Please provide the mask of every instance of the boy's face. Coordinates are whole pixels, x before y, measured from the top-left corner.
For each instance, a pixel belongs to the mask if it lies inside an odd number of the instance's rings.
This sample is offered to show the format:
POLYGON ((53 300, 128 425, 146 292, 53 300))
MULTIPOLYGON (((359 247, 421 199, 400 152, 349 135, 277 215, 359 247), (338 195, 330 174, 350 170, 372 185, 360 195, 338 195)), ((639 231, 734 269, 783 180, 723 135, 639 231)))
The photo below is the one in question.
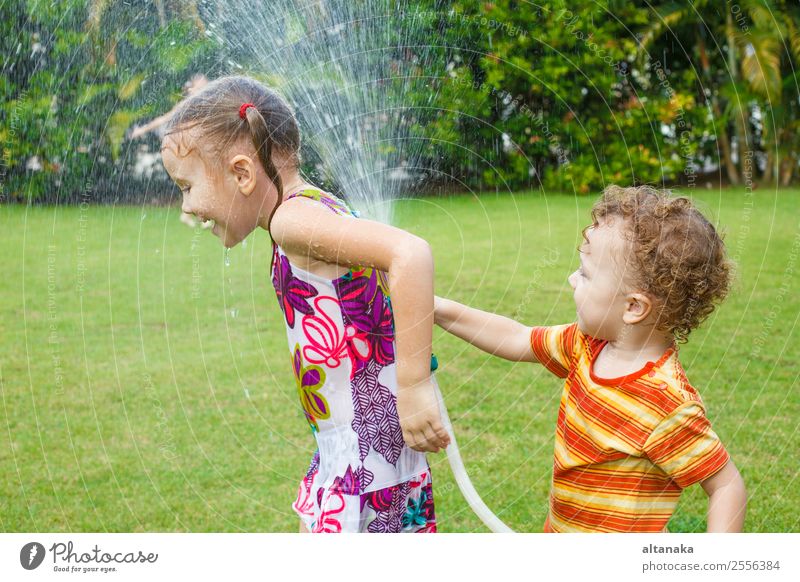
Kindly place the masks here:
POLYGON ((623 237, 621 219, 612 222, 606 221, 602 222, 596 227, 590 227, 586 232, 586 239, 580 248, 580 267, 570 275, 568 280, 574 291, 574 299, 576 304, 578 325, 581 331, 590 336, 611 341, 618 339, 624 326, 623 316, 626 311, 630 290, 625 277, 627 242, 623 237))
POLYGON ((235 175, 224 167, 216 172, 211 172, 201 156, 198 146, 193 146, 188 153, 183 152, 187 145, 181 146, 181 134, 170 134, 165 137, 162 146, 162 158, 165 169, 181 190, 183 196, 182 211, 195 217, 201 221, 214 220, 212 231, 222 242, 224 246, 230 248, 242 241, 255 228, 256 223, 251 217, 258 215, 258 209, 250 208, 256 201, 254 196, 240 196, 235 175))

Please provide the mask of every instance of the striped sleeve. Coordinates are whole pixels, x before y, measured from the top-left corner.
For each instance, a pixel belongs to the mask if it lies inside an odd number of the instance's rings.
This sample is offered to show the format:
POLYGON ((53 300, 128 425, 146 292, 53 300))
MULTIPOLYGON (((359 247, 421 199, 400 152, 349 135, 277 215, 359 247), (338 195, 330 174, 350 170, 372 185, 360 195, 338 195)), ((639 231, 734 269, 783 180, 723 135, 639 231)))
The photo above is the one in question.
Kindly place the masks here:
POLYGON ((648 457, 677 483, 680 487, 685 488, 710 477, 724 467, 730 456, 713 430, 700 403, 693 401, 681 405, 657 425, 643 447, 648 457))
POLYGON ((558 377, 565 378, 568 374, 571 363, 575 355, 575 346, 578 338, 577 323, 546 327, 533 327, 530 340, 533 353, 537 361, 558 377))

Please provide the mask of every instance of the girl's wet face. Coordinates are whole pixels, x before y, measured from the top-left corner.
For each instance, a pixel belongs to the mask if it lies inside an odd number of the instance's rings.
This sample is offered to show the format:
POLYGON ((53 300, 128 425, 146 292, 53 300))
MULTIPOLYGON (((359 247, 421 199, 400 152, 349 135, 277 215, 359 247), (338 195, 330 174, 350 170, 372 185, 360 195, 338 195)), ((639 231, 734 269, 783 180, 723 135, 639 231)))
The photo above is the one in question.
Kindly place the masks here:
POLYGON ((259 205, 256 196, 241 194, 236 173, 221 160, 216 164, 205 161, 199 146, 190 142, 190 136, 177 133, 167 135, 162 144, 162 159, 166 170, 181 191, 183 198, 181 207, 183 212, 194 216, 201 221, 214 220, 213 234, 220 238, 224 246, 230 248, 242 241, 258 224, 259 205))

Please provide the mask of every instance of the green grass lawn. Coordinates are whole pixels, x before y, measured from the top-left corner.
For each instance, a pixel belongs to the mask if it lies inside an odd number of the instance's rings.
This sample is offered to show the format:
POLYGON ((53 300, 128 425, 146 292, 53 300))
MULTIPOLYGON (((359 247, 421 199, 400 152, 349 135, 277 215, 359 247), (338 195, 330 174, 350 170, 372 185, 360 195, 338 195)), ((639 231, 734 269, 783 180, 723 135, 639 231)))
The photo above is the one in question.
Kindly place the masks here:
MULTIPOLYGON (((178 222, 178 208, 34 208, 0 207, 4 275, 0 281, 0 530, 5 531, 296 531, 298 521, 289 507, 315 445, 297 401, 283 322, 268 276, 270 242, 263 230, 232 251, 227 266, 220 243, 209 233, 192 231, 178 222)), ((798 472, 800 348, 798 282, 800 275, 800 191, 695 191, 702 208, 725 228, 730 253, 740 265, 732 297, 680 348, 684 368, 703 397, 714 426, 741 471, 749 490, 747 532, 800 532, 798 472)), ((566 277, 577 265, 576 247, 593 199, 525 194, 500 196, 433 198, 404 202, 397 207, 396 223, 430 240, 436 257, 437 293, 532 324, 559 324, 574 319, 574 306, 566 277)), ((487 504, 516 530, 540 531, 546 514, 555 423, 562 383, 538 366, 496 360, 437 330, 434 347, 442 364, 438 375, 470 475, 487 504)), ((444 455, 431 456, 441 531, 485 531, 456 488, 444 455)), ((670 530, 703 531, 707 499, 698 485, 685 491, 670 530)))

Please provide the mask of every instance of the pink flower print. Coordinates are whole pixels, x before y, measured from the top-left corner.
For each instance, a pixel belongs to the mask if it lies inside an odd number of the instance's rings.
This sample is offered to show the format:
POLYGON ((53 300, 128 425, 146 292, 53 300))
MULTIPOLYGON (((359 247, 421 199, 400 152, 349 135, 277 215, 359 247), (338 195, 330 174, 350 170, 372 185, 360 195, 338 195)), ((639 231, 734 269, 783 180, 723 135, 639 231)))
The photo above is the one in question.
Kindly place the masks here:
POLYGON ((363 497, 367 496, 367 503, 375 512, 375 518, 368 524, 367 531, 371 533, 381 533, 400 532, 402 528, 402 522, 405 511, 409 488, 407 483, 403 483, 362 496, 363 505, 363 497))
POLYGON ((343 512, 345 507, 345 502, 342 494, 338 492, 330 491, 326 500, 325 508, 321 513, 317 521, 312 528, 312 533, 340 533, 342 528, 341 523, 334 516, 339 513, 343 512))
POLYGON ((288 258, 280 255, 280 260, 273 266, 273 283, 280 306, 284 313, 286 321, 290 328, 294 328, 295 320, 295 310, 305 314, 313 314, 313 308, 308 304, 307 299, 317 296, 318 292, 312 285, 294 276, 288 258))
POLYGON ((311 483, 305 479, 300 484, 296 500, 293 504, 294 509, 303 515, 313 518, 314 514, 314 502, 313 497, 311 494, 311 483))
POLYGON ((365 311, 364 313, 352 315, 352 325, 356 328, 353 337, 358 338, 367 344, 368 350, 361 347, 360 349, 369 355, 365 359, 373 359, 383 366, 391 365, 394 361, 394 329, 393 316, 388 301, 384 299, 382 290, 378 287, 371 310, 365 311))
POLYGON ((317 419, 326 419, 330 417, 330 409, 326 399, 318 392, 325 382, 325 371, 318 366, 312 365, 304 368, 300 346, 296 343, 293 359, 293 368, 299 396, 305 415, 314 432, 319 430, 317 419))
POLYGON ((353 363, 353 367, 351 371, 351 380, 356 370, 361 366, 358 365, 370 360, 372 353, 372 345, 366 332, 360 331, 353 325, 351 324, 345 327, 345 333, 347 344, 348 352, 353 363))
POLYGON ((367 501, 372 508, 377 512, 384 512, 389 510, 392 506, 393 499, 401 486, 396 485, 366 494, 367 501))
POLYGON ((335 298, 327 296, 320 296, 314 300, 315 315, 305 315, 302 321, 302 329, 309 344, 303 348, 303 354, 306 360, 314 364, 324 364, 330 368, 335 368, 339 366, 343 358, 348 355, 346 343, 346 334, 341 333, 340 328, 333 317, 325 310, 324 305, 329 304, 328 308, 332 313, 334 307, 338 310, 339 303, 335 298))
POLYGON ((419 475, 419 480, 415 480, 413 479, 409 480, 409 483, 412 489, 414 489, 420 487, 425 480, 427 476, 427 472, 424 472, 419 475))

